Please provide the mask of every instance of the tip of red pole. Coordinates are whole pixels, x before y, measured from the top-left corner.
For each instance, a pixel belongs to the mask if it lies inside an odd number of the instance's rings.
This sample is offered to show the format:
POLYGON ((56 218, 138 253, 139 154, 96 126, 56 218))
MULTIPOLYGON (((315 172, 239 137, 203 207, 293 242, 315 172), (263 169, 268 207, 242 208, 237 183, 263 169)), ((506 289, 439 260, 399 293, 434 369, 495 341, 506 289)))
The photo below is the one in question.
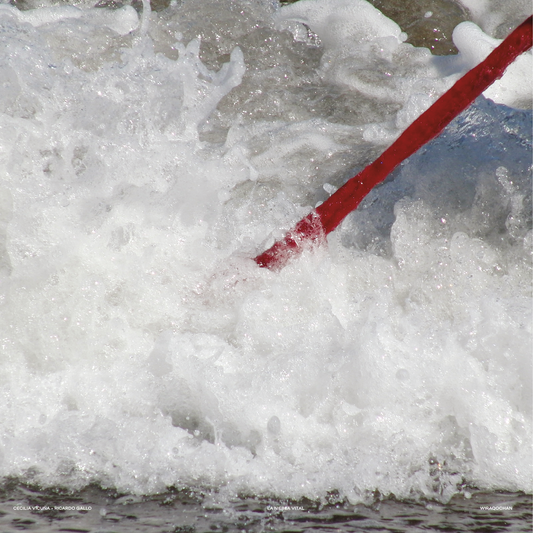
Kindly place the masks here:
POLYGON ((284 238, 278 241, 271 247, 261 254, 255 257, 254 261, 261 267, 267 268, 275 271, 280 270, 287 264, 292 257, 299 255, 300 252, 318 242, 322 242, 325 238, 325 232, 319 216, 314 210, 298 223, 295 228, 286 234, 284 238))

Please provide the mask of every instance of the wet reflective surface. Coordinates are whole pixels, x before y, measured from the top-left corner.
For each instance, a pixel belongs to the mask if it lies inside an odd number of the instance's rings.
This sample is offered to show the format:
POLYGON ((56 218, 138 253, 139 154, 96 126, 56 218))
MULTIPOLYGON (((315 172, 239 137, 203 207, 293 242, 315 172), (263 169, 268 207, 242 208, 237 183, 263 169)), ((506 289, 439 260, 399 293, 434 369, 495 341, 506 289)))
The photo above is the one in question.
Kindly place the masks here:
POLYGON ((297 502, 248 498, 226 500, 222 495, 176 490, 149 497, 139 497, 122 495, 93 486, 77 493, 71 493, 58 489, 41 490, 8 481, 0 494, 0 531, 69 532, 89 533, 150 532, 188 533, 209 531, 238 532, 289 531, 294 533, 307 531, 378 532, 450 531, 459 532, 531 532, 532 510, 532 497, 521 493, 485 493, 475 490, 456 496, 447 504, 435 502, 404 502, 377 496, 372 504, 367 506, 336 503, 325 505, 308 501, 297 502))

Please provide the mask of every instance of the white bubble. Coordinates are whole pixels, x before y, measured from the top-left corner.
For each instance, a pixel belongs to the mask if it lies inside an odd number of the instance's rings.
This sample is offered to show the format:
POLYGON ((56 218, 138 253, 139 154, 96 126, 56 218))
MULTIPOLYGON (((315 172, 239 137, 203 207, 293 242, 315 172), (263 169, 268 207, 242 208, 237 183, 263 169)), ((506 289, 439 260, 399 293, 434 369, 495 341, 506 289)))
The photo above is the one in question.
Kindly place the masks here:
POLYGON ((268 421, 267 428, 269 432, 275 435, 279 434, 281 430, 281 423, 278 417, 274 415, 268 421))

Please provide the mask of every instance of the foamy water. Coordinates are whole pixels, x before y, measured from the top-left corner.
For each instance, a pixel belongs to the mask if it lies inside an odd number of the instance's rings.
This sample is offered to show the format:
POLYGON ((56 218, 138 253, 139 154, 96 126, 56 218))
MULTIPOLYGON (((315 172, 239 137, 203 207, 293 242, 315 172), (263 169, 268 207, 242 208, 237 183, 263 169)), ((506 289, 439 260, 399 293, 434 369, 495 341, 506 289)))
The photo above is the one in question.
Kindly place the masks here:
MULTIPOLYGON (((448 498, 473 486, 486 490, 531 491, 532 398, 531 369, 531 111, 519 109, 531 104, 531 52, 518 60, 511 70, 436 140, 410 159, 329 237, 328 247, 310 250, 277 274, 260 268, 251 260, 381 151, 464 72, 486 56, 502 36, 494 30, 509 18, 504 3, 463 2, 475 15, 453 33, 460 55, 440 57, 408 44, 400 28, 363 0, 310 0, 282 8, 274 1, 189 0, 156 13, 127 6, 118 9, 41 5, 26 11, 0 4, 0 170, 0 474, 51 486, 81 487, 91 482, 131 493, 153 493, 174 485, 256 495, 320 499, 332 491, 354 503, 366 500, 375 490, 400 497, 448 498)), ((512 15, 528 14, 517 1, 512 15)))

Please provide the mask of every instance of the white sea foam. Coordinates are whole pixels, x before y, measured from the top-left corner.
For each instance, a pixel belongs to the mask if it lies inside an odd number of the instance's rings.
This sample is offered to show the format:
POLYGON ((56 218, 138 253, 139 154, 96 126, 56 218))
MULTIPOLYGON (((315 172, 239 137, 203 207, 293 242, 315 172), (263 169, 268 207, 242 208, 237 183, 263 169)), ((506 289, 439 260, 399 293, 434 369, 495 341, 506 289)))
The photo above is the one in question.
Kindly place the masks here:
MULTIPOLYGON (((510 65, 501 79, 497 81, 484 92, 485 96, 496 102, 511 106, 527 108, 531 106, 533 78, 533 55, 530 51, 523 54, 510 65)), ((486 34, 475 24, 471 22, 463 22, 456 27, 453 34, 454 43, 460 52, 460 57, 465 63, 468 68, 472 68, 483 60, 500 44, 501 40, 491 38, 486 34)))
MULTIPOLYGON (((323 498, 332 490, 356 503, 376 491, 401 497, 450 497, 466 483, 488 489, 531 490, 531 114, 481 99, 438 139, 415 156, 378 189, 330 236, 328 246, 309 251, 277 274, 257 267, 251 259, 375 155, 463 72, 477 41, 467 35, 459 57, 439 58, 405 43, 398 27, 364 2, 307 1, 281 9, 274 1, 187 1, 141 19, 130 8, 116 10, 46 7, 22 13, 4 5, 0 11, 2 47, 0 97, 0 474, 75 487, 92 481, 136 493, 154 492, 173 484, 255 494, 323 498)), ((514 73, 512 86, 528 74, 514 73)))
POLYGON ((491 36, 497 38, 502 38, 509 33, 510 30, 531 15, 531 2, 528 0, 458 0, 462 5, 469 10, 472 16, 472 20, 491 36))

